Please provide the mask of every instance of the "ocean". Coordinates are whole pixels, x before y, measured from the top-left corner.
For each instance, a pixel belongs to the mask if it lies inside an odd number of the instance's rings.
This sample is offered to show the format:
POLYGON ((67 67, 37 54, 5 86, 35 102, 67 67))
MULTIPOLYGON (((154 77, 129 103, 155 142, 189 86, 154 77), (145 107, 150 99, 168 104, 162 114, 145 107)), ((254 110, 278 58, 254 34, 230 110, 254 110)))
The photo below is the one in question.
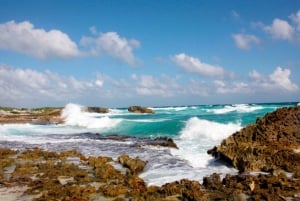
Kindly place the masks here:
POLYGON ((218 173, 223 176, 228 173, 233 174, 237 173, 237 170, 225 164, 221 163, 206 153, 208 149, 210 149, 219 144, 223 139, 251 123, 255 123, 257 117, 261 117, 268 113, 282 107, 296 106, 299 103, 274 103, 256 104, 212 105, 179 106, 165 107, 154 107, 155 114, 135 114, 127 111, 127 108, 110 109, 110 113, 104 114, 83 112, 84 106, 70 103, 66 105, 62 112, 62 116, 65 120, 64 124, 57 125, 53 124, 44 125, 26 124, 6 124, 0 125, 0 148, 23 149, 38 147, 42 148, 46 150, 57 151, 75 149, 87 156, 109 156, 115 159, 122 154, 127 154, 133 157, 140 157, 142 160, 149 161, 144 171, 140 176, 149 185, 160 185, 185 178, 202 182, 203 177, 214 173, 218 173), (169 137, 173 139, 177 145, 178 149, 173 148, 152 146, 145 143, 145 138, 155 138, 157 137, 169 137), (106 135, 131 136, 122 140, 106 139, 98 139, 99 134, 106 135))

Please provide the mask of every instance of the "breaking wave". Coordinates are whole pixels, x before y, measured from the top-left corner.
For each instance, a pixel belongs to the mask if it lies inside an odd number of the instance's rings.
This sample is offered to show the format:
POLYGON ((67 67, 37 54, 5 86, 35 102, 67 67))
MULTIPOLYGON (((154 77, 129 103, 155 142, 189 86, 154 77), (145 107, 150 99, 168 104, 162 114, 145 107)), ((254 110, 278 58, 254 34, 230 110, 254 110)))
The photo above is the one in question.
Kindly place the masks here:
POLYGON ((114 127, 122 121, 121 119, 114 119, 110 118, 107 116, 97 116, 97 114, 92 113, 84 112, 84 106, 79 105, 71 103, 68 103, 62 111, 61 116, 63 118, 66 125, 75 126, 85 127, 88 128, 109 129, 114 127))
POLYGON ((262 109, 263 109, 263 107, 258 105, 240 104, 236 104, 232 105, 225 105, 223 108, 207 109, 207 112, 211 112, 215 114, 224 114, 232 112, 243 113, 247 113, 262 109))

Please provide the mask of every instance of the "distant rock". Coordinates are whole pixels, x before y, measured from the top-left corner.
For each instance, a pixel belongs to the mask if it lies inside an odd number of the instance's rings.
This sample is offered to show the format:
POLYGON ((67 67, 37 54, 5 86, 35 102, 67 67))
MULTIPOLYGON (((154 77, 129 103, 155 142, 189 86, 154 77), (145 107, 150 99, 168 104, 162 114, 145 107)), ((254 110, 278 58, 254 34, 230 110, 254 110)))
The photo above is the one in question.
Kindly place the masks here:
POLYGON ((266 114, 263 118, 258 118, 255 124, 251 124, 222 141, 220 145, 208 151, 208 153, 222 160, 227 162, 237 168, 240 172, 251 171, 261 171, 274 172, 280 170, 292 172, 298 172, 300 169, 300 106, 296 107, 286 108, 279 109, 271 113, 266 114))
POLYGON ((151 109, 146 107, 136 106, 130 106, 128 109, 128 111, 136 113, 148 113, 152 114, 156 112, 155 111, 151 109))
POLYGON ((87 112, 98 113, 108 113, 111 111, 107 108, 101 107, 87 107, 87 112))

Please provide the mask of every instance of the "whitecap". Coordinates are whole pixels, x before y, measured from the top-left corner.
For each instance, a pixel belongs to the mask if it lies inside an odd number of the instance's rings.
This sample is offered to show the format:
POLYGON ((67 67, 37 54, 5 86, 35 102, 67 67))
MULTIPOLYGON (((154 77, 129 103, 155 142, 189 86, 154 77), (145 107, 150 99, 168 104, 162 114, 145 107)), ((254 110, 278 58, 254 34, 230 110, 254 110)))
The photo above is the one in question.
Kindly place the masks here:
POLYGON ((115 127, 115 126, 123 120, 120 119, 112 119, 107 116, 100 117, 100 118, 96 116, 91 113, 84 112, 84 107, 80 105, 70 103, 65 106, 65 107, 62 111, 61 116, 63 120, 64 118, 65 125, 76 126, 90 128, 107 129, 115 127))
POLYGON ((205 110, 208 112, 211 112, 215 114, 224 114, 232 112, 245 113, 247 113, 262 109, 263 109, 263 107, 258 105, 240 104, 235 104, 233 105, 226 105, 222 108, 210 109, 205 110))
POLYGON ((240 124, 238 123, 235 124, 233 123, 224 124, 206 120, 197 118, 198 117, 191 117, 186 123, 185 127, 181 130, 179 138, 174 140, 179 148, 178 150, 171 150, 172 154, 187 161, 192 167, 199 168, 205 168, 211 163, 212 157, 206 153, 209 148, 210 150, 214 146, 221 142, 221 140, 227 137, 242 128, 240 124))

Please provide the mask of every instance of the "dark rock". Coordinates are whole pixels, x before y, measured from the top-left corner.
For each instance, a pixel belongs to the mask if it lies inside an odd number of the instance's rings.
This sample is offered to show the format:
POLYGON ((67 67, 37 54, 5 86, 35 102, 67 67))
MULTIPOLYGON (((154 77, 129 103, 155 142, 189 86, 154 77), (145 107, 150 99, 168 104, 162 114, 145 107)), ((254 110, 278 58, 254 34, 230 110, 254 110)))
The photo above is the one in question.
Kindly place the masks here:
POLYGON ((101 107, 87 107, 87 112, 98 113, 108 113, 111 111, 107 108, 101 107))
POLYGON ((216 190, 221 189, 223 185, 222 186, 220 175, 219 175, 215 173, 207 177, 204 177, 203 180, 203 184, 207 189, 216 190))
POLYGON ((136 106, 130 106, 128 109, 128 111, 136 113, 148 113, 152 114, 155 113, 154 110, 151 109, 146 107, 136 106))
POLYGON ((177 145, 176 144, 173 140, 172 138, 164 137, 158 137, 153 140, 149 140, 148 142, 148 145, 159 146, 170 147, 178 149, 177 145))

